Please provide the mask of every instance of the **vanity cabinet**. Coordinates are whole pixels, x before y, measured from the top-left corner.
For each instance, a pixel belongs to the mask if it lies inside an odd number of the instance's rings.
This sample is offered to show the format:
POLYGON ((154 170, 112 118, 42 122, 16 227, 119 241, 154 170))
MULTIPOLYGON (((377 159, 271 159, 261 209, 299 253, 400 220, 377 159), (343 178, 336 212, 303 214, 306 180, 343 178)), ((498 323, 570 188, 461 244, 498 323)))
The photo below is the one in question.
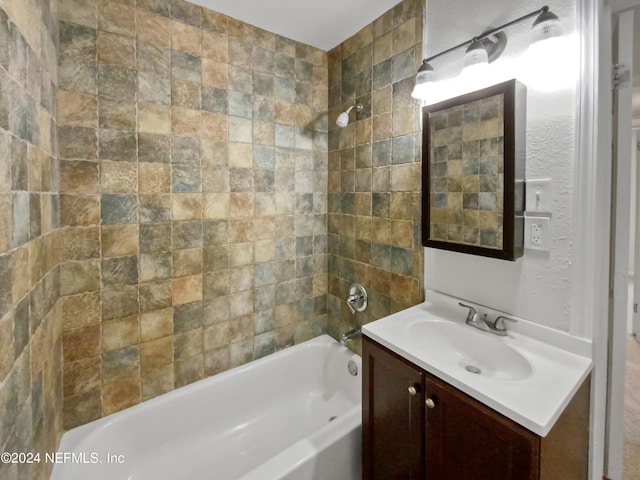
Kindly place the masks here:
POLYGON ((586 380, 547 436, 541 437, 418 367, 363 335, 363 479, 503 480, 556 479, 570 480, 587 479, 588 443, 589 379, 586 380))

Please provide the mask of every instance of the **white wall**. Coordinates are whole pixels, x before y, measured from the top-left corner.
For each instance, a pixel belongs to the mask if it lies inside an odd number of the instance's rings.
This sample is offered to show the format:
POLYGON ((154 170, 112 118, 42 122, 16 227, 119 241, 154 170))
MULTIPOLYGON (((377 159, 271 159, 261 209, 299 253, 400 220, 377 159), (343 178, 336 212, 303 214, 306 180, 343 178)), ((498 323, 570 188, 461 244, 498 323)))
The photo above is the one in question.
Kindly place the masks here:
MULTIPOLYGON (((514 262, 504 261, 428 248, 425 249, 425 287, 505 311, 517 316, 564 331, 570 330, 572 287, 572 203, 573 197, 576 125, 576 89, 573 81, 570 87, 553 92, 543 92, 527 88, 527 124, 526 179, 552 178, 554 190, 551 225, 551 248, 549 253, 526 250, 523 257, 514 262)), ((523 0, 512 1, 490 0, 479 2, 472 0, 428 0, 427 5, 426 34, 426 57, 437 53, 483 32, 527 13, 540 6, 523 0)), ((535 17, 506 29, 508 45, 501 58, 491 65, 496 68, 501 62, 507 76, 516 77, 516 64, 521 63, 529 43, 530 29, 535 17)), ((547 3, 560 18, 565 35, 576 34, 576 0, 555 0, 547 3)), ((460 69, 464 52, 464 48, 434 60, 432 64, 441 79, 456 76, 460 69)), ((577 42, 574 58, 580 58, 577 42)))

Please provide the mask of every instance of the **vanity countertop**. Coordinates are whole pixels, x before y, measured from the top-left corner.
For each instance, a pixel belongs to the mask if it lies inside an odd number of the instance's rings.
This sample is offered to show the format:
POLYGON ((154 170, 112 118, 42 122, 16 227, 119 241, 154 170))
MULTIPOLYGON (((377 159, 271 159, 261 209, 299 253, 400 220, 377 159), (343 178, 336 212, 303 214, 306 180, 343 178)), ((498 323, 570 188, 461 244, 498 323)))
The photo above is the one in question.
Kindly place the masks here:
MULTIPOLYGON (((363 326, 361 331, 368 337, 490 407, 540 436, 546 436, 591 370, 591 342, 511 315, 503 314, 518 320, 516 324, 507 323, 508 335, 503 337, 477 329, 464 323, 468 311, 458 305, 459 299, 427 290, 428 301, 363 326), (467 369, 481 371, 475 373, 467 369)), ((480 313, 489 313, 489 319, 503 313, 478 306, 480 313)))

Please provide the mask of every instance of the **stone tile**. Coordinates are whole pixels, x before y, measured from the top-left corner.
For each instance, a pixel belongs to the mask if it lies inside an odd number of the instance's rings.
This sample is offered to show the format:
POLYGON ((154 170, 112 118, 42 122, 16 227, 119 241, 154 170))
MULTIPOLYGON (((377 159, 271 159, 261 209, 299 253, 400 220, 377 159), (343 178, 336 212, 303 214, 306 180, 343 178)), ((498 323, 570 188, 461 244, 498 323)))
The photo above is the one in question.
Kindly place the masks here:
POLYGON ((203 252, 201 248, 192 248, 188 249, 178 250, 173 252, 173 277, 179 277, 201 274, 203 270, 203 252))
POLYGON ((139 250, 138 244, 139 228, 137 224, 121 225, 103 225, 101 228, 101 236, 102 256, 106 258, 113 257, 131 255, 136 255, 139 250))
POLYGON ((200 301, 182 305, 174 308, 173 323, 173 333, 176 334, 195 330, 199 330, 203 323, 203 311, 202 304, 200 301))
POLYGON ((138 222, 136 195, 124 194, 105 194, 101 196, 101 219, 103 225, 134 223, 138 222))
POLYGON ((65 399, 68 397, 93 390, 101 387, 101 360, 99 356, 92 357, 71 362, 66 362, 64 366, 63 385, 63 392, 65 399))
POLYGON ((172 18, 196 27, 200 27, 202 23, 202 10, 199 6, 180 0, 171 0, 170 5, 170 16, 172 18))
POLYGON ((60 221, 61 226, 85 226, 98 225, 100 222, 100 208, 98 195, 66 195, 64 194, 60 196, 60 206, 61 210, 60 221))
POLYGON ((101 64, 98 68, 98 86, 100 94, 108 97, 131 102, 135 101, 136 89, 136 71, 116 66, 101 64))
POLYGON ((98 86, 98 70, 96 61, 84 60, 77 60, 73 58, 60 57, 58 65, 58 84, 59 88, 70 91, 74 91, 91 94, 97 94, 98 86))
POLYGON ((174 79, 171 84, 172 88, 171 97, 172 105, 183 107, 189 109, 200 109, 201 85, 195 83, 174 79))
POLYGON ((202 83, 214 87, 225 89, 228 87, 229 80, 228 67, 227 63, 211 60, 207 58, 202 58, 202 83))
POLYGON ((141 338, 143 342, 167 336, 173 333, 173 308, 166 308, 158 310, 144 313, 141 316, 141 338))
POLYGON ((138 344, 140 341, 140 318, 135 314, 134 316, 102 322, 102 351, 106 352, 138 344))
POLYGON ((101 2, 99 13, 99 29, 129 37, 135 37, 135 8, 129 6, 111 2, 101 2))
POLYGON ((140 380, 138 376, 133 376, 133 378, 118 380, 108 384, 103 387, 103 403, 102 414, 107 415, 114 413, 137 404, 140 402, 140 380))
POLYGON ((127 256, 125 257, 118 257, 102 260, 101 270, 102 284, 105 286, 134 285, 138 283, 138 256, 127 256))
POLYGON ((83 260, 93 258, 98 258, 100 255, 100 236, 98 227, 92 227, 90 228, 75 228, 63 230, 62 247, 63 245, 62 260, 83 260))
POLYGON ((145 369, 142 371, 141 382, 141 399, 144 401, 170 391, 174 389, 174 367, 172 363, 161 367, 145 369))
POLYGON ((203 375, 203 358, 202 353, 193 357, 183 360, 179 360, 174 363, 175 388, 187 385, 201 379, 203 375))
POLYGON ((138 132, 138 158, 139 162, 166 163, 170 163, 170 154, 171 148, 169 136, 138 132))
POLYGON ((171 278, 172 268, 172 256, 171 252, 156 252, 154 253, 149 253, 141 254, 139 258, 140 264, 140 282, 151 282, 171 278))
POLYGON ((98 26, 98 3, 91 3, 89 4, 83 0, 64 0, 66 1, 60 2, 58 16, 59 20, 68 22, 96 29, 98 26))
POLYGON ((143 312, 155 311, 159 309, 170 307, 172 303, 172 285, 170 280, 140 284, 140 311, 143 312))
POLYGON ((180 305, 197 301, 202 300, 203 296, 203 279, 202 275, 195 275, 183 277, 173 279, 173 305, 180 305))
MULTIPOLYGON (((171 133, 171 110, 168 106, 149 103, 138 103, 138 131, 145 134, 150 134, 167 135, 171 133)), ((167 99, 167 104, 170 102, 167 99)))
POLYGON ((202 63, 201 58, 187 53, 176 50, 172 50, 171 53, 172 77, 178 79, 200 84, 202 77, 202 63))
MULTIPOLYGON (((138 9, 136 12, 136 32, 138 40, 154 45, 169 47, 171 46, 171 21, 164 16, 138 9)), ((138 8, 144 8, 139 3, 138 8)), ((167 12, 168 15, 168 7, 167 12)))
POLYGON ((130 131, 135 130, 136 124, 136 107, 133 103, 102 97, 99 102, 99 127, 103 129, 108 129, 130 131))
POLYGON ((172 48, 176 50, 182 51, 198 57, 201 56, 202 35, 202 31, 198 28, 176 21, 171 21, 171 32, 172 48))
POLYGON ((97 38, 97 34, 96 29, 74 23, 69 23, 61 20, 59 30, 59 40, 58 53, 59 57, 65 57, 80 60, 95 61, 97 50, 96 44, 97 38))
POLYGON ((172 156, 172 163, 176 164, 197 165, 201 164, 201 146, 200 139, 191 137, 173 137, 171 150, 172 156))
POLYGON ((58 126, 59 155, 61 159, 77 159, 96 160, 98 157, 97 129, 68 126, 58 126))
POLYGON ((111 130, 101 129, 99 133, 100 159, 124 162, 135 162, 137 158, 136 136, 134 132, 130 131, 111 130))
POLYGON ((135 193, 138 189, 138 167, 136 163, 115 161, 115 162, 105 160, 100 163, 100 185, 102 193, 135 193))
POLYGON ((87 292, 97 292, 100 288, 100 262, 96 259, 81 261, 65 262, 60 265, 60 295, 69 295, 87 292))
POLYGON ((202 112, 199 110, 187 109, 182 107, 174 106, 171 111, 171 132, 175 135, 197 137, 201 135, 201 120, 202 112))
POLYGON ((141 344, 141 368, 143 372, 155 369, 172 364, 173 360, 173 340, 172 336, 165 336, 165 337, 147 341, 141 344))
POLYGON ((137 178, 138 184, 138 189, 140 193, 169 193, 171 190, 171 166, 159 163, 138 163, 138 174, 137 178))
POLYGON ((159 15, 166 17, 170 17, 170 3, 165 0, 137 0, 137 8, 144 9, 159 15))
POLYGON ((120 286, 116 287, 103 288, 102 295, 103 306, 102 307, 102 313, 103 321, 106 320, 126 317, 139 314, 138 286, 120 286))
POLYGON ((213 113, 228 114, 228 93, 226 89, 213 87, 206 85, 202 85, 201 97, 202 109, 213 113))
POLYGON ((136 44, 133 38, 122 35, 112 33, 105 31, 100 31, 98 34, 97 46, 98 58, 98 62, 104 64, 109 64, 128 69, 136 69, 136 44))
POLYGON ((253 93, 252 71, 250 69, 234 65, 228 65, 228 86, 230 90, 246 93, 253 93))
POLYGON ((140 251, 144 253, 160 252, 165 251, 170 251, 172 246, 171 237, 172 225, 169 223, 164 223, 160 224, 140 224, 140 251))
POLYGON ((63 411, 63 428, 70 429, 88 423, 101 417, 102 413, 101 400, 101 389, 97 388, 89 391, 75 395, 65 397, 63 411))
POLYGON ((172 243, 174 249, 184 249, 201 247, 203 243, 203 233, 202 222, 198 221, 182 221, 180 222, 174 222, 173 227, 172 243))
POLYGON ((202 194, 192 193, 177 193, 172 196, 172 210, 173 220, 194 220, 202 218, 203 203, 202 194))
POLYGON ((69 362, 92 357, 100 354, 100 324, 87 326, 66 332, 62 333, 62 340, 64 356, 64 361, 69 362))
POLYGON ((66 125, 82 127, 94 128, 98 126, 98 104, 95 96, 59 90, 57 99, 58 109, 58 120, 61 125, 66 125))

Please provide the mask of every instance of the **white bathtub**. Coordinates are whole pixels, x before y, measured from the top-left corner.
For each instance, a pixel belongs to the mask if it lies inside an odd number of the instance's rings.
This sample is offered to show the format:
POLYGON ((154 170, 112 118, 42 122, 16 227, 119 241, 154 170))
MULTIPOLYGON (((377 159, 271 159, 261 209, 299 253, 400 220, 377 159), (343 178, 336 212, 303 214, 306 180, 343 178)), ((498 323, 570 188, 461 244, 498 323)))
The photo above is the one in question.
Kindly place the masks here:
POLYGON ((62 438, 51 480, 218 480, 235 479, 250 480, 301 479, 352 480, 361 479, 361 359, 327 335, 314 339, 166 394, 120 412, 66 432, 62 438), (354 360, 358 368, 358 376, 352 376, 347 369, 349 360, 354 360))

